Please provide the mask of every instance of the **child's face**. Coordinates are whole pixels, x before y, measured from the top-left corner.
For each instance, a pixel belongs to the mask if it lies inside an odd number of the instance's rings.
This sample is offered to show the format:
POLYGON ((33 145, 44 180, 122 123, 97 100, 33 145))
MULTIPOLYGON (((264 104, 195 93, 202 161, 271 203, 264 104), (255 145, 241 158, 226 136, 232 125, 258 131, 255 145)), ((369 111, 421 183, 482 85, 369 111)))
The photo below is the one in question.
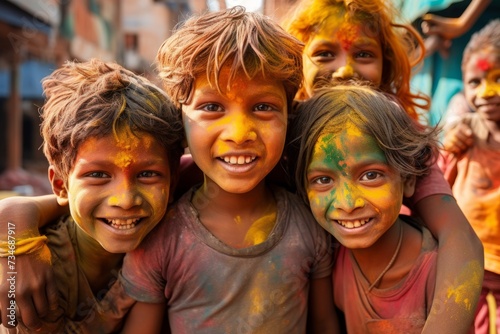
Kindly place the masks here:
POLYGON ((306 91, 310 97, 314 94, 313 89, 315 82, 320 78, 335 79, 340 80, 344 79, 359 78, 369 81, 377 87, 381 84, 383 59, 381 46, 378 39, 366 29, 363 25, 344 21, 343 14, 339 13, 336 15, 331 15, 324 23, 316 35, 312 36, 304 49, 303 57, 304 69, 304 83, 306 91))
POLYGON ((500 122, 500 56, 492 52, 490 48, 472 54, 469 60, 465 65, 463 70, 464 84, 464 90, 466 98, 471 107, 479 113, 487 120, 496 122, 500 122))
MULTIPOLYGON (((113 253, 124 253, 135 249, 146 235, 152 230, 165 214, 169 198, 170 176, 169 163, 167 151, 149 134, 140 132, 136 138, 129 130, 118 131, 118 137, 111 135, 100 138, 89 138, 80 145, 74 165, 68 177, 67 189, 63 188, 59 194, 54 188, 60 204, 69 203, 72 216, 81 229, 90 237, 98 242, 107 251, 113 253)), ((53 184, 61 181, 53 180, 53 184)))
POLYGON ((258 185, 279 161, 284 147, 287 123, 287 100, 283 84, 271 78, 263 78, 260 74, 249 81, 244 74, 240 73, 232 81, 229 90, 227 87, 228 69, 224 68, 220 77, 221 94, 216 87, 211 86, 204 76, 196 78, 192 100, 182 106, 183 119, 189 148, 195 162, 203 172, 207 181, 212 181, 224 190, 231 193, 247 193, 258 185))
POLYGON ((401 174, 389 165, 384 154, 373 137, 362 133, 353 123, 348 122, 342 131, 321 136, 317 142, 307 170, 306 188, 312 213, 319 224, 337 239, 341 243, 350 249, 371 247, 394 223, 399 215, 403 197, 406 191, 413 191, 412 184, 408 184, 402 179, 401 174))

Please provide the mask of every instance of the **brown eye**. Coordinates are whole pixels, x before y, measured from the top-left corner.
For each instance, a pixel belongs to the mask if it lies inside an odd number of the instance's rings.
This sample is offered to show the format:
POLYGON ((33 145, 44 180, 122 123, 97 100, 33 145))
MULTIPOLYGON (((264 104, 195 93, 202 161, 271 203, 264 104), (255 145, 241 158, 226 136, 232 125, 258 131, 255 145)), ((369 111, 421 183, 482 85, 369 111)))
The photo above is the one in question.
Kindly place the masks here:
POLYGON ((202 107, 203 110, 211 112, 215 112, 222 111, 222 109, 218 104, 210 103, 208 104, 206 104, 203 106, 202 107))
POLYGON ((254 110, 257 111, 271 111, 275 110, 274 108, 267 104, 262 103, 255 106, 254 110))
POLYGON ((364 174, 363 175, 361 179, 365 181, 370 181, 375 180, 380 177, 382 176, 382 174, 378 172, 374 171, 369 171, 364 174))

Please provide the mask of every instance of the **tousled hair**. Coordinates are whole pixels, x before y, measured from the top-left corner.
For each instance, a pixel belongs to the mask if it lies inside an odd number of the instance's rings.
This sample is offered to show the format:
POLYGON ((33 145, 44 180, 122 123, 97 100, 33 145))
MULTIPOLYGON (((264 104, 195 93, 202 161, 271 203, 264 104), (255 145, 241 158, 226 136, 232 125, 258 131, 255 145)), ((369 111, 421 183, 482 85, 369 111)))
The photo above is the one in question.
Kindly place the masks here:
POLYGON ((220 72, 225 65, 230 67, 228 85, 237 74, 243 73, 250 79, 259 73, 265 77, 282 81, 286 92, 289 109, 302 80, 302 52, 303 44, 288 34, 273 20, 259 13, 246 12, 244 7, 238 6, 226 10, 206 13, 191 17, 175 30, 172 36, 163 43, 157 53, 157 68, 165 89, 168 94, 178 106, 187 103, 191 96, 195 79, 204 74, 209 82, 220 90, 219 81, 220 72))
POLYGON ((500 19, 495 19, 491 21, 481 29, 472 35, 469 41, 464 50, 462 58, 462 71, 473 54, 480 51, 487 49, 491 49, 498 54, 496 55, 500 60, 500 19))
POLYGON ((46 100, 40 111, 41 121, 41 133, 44 140, 43 150, 49 162, 65 182, 73 166, 79 146, 90 137, 99 138, 112 134, 116 135, 121 129, 128 128, 134 133, 139 131, 151 134, 168 152, 171 176, 175 176, 182 152, 183 128, 180 113, 163 91, 146 79, 135 74, 114 63, 106 63, 96 59, 81 63, 69 61, 41 81, 46 100))
POLYGON ((350 84, 344 86, 326 87, 320 88, 316 94, 308 100, 299 104, 290 125, 287 150, 292 174, 295 178, 295 186, 300 195, 307 204, 306 184, 307 176, 307 169, 313 154, 315 144, 321 136, 328 134, 335 135, 343 129, 347 122, 351 122, 367 135, 373 136, 384 153, 390 166, 399 171, 403 177, 426 175, 438 152, 438 128, 424 126, 411 119, 399 103, 389 94, 378 91, 370 87, 350 84))
POLYGON ((397 13, 388 0, 301 0, 292 8, 283 23, 284 28, 290 33, 306 44, 310 41, 319 30, 323 28, 323 24, 330 16, 344 14, 344 19, 362 25, 372 34, 376 34, 381 46, 383 57, 383 70, 381 83, 379 87, 382 91, 396 95, 403 107, 412 118, 418 119, 418 110, 429 110, 430 102, 428 97, 419 93, 415 94, 410 91, 410 82, 412 71, 424 58, 424 45, 421 35, 409 24, 396 23, 397 13))

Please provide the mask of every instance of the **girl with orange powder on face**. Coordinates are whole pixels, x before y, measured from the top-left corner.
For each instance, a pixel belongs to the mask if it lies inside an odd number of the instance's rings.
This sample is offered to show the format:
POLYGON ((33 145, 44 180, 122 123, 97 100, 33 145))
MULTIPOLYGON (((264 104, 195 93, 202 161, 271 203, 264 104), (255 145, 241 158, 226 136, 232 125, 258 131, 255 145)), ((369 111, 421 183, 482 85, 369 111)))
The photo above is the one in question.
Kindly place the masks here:
MULTIPOLYGON (((297 96, 299 100, 304 100, 314 95, 315 85, 324 80, 339 82, 351 80, 367 81, 380 90, 393 95, 413 119, 418 120, 417 109, 428 110, 429 100, 426 96, 414 94, 410 91, 411 70, 423 59, 423 53, 417 54, 418 47, 423 48, 423 40, 410 25, 396 23, 397 16, 388 1, 378 0, 301 0, 291 11, 283 25, 285 29, 305 44, 303 53, 304 79, 303 87, 297 96)), ((407 203, 414 214, 419 216, 438 240, 439 245, 436 289, 429 318, 424 328, 425 333, 460 333, 467 332, 474 317, 474 307, 480 293, 483 267, 483 247, 453 197, 450 189, 438 167, 434 163, 428 176, 418 178, 414 194, 407 203)))

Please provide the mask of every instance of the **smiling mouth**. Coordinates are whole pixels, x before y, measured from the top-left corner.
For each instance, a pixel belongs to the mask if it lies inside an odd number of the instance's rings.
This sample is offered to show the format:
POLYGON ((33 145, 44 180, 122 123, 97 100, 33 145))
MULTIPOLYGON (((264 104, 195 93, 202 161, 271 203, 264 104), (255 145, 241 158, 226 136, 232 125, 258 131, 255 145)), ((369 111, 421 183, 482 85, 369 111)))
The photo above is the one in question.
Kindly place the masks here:
POLYGON ((363 219, 361 220, 336 220, 337 223, 342 226, 349 229, 352 229, 360 227, 366 224, 371 219, 363 219))
POLYGON ((114 228, 122 230, 132 229, 133 228, 138 224, 139 224, 142 219, 143 218, 137 218, 133 219, 103 219, 104 222, 108 225, 114 228))
POLYGON ((251 163, 256 160, 256 156, 248 156, 242 155, 240 156, 227 156, 219 158, 220 159, 229 164, 234 165, 243 165, 251 163))

